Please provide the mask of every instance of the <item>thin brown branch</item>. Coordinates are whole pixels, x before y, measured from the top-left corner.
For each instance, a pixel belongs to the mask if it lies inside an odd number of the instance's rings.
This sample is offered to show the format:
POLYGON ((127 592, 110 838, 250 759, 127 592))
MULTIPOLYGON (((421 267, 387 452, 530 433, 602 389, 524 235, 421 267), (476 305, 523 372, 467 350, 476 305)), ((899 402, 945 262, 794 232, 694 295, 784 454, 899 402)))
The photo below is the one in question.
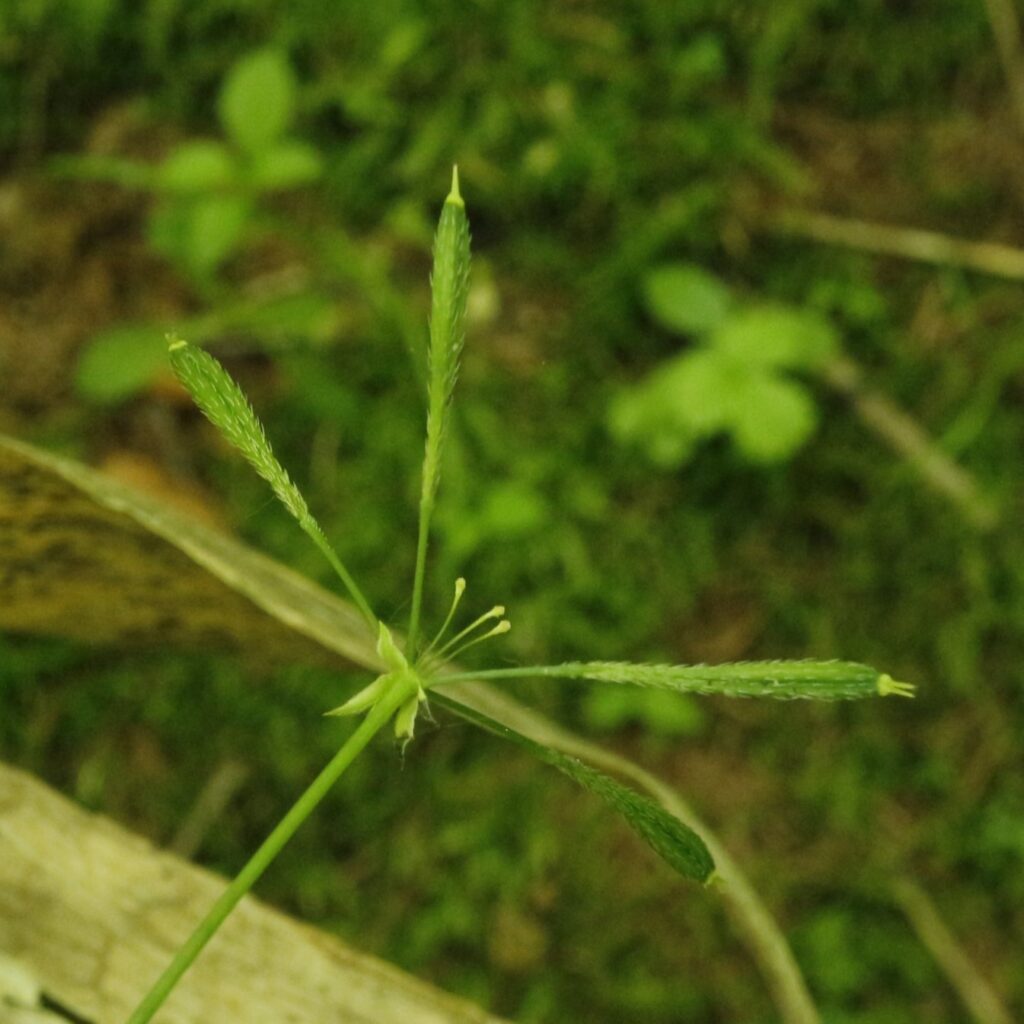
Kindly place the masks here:
POLYGON ((248 774, 248 768, 240 762, 228 759, 222 762, 203 787, 168 847, 172 852, 186 859, 192 859, 201 848, 209 830, 221 815, 244 782, 248 774))
POLYGON ((973 1019, 978 1024, 1013 1024, 1009 1012, 941 918, 936 908, 924 890, 909 878, 899 878, 892 885, 893 896, 920 940, 933 956, 973 1019))
POLYGON ((919 423, 890 399, 863 386, 863 373, 853 360, 843 357, 833 361, 824 370, 822 376, 825 382, 849 401, 865 425, 914 468, 924 483, 956 505, 973 525, 984 530, 992 528, 998 522, 998 512, 981 492, 974 478, 942 451, 919 423))
POLYGON ((1014 280, 1024 280, 1024 250, 999 243, 964 240, 936 232, 912 228, 898 227, 844 218, 807 210, 786 210, 769 218, 766 223, 770 231, 868 252, 946 266, 954 266, 973 271, 1014 280))
POLYGON ((1024 51, 1022 51, 1020 26, 1013 0, 986 0, 986 9, 999 54, 1018 126, 1024 135, 1024 51))

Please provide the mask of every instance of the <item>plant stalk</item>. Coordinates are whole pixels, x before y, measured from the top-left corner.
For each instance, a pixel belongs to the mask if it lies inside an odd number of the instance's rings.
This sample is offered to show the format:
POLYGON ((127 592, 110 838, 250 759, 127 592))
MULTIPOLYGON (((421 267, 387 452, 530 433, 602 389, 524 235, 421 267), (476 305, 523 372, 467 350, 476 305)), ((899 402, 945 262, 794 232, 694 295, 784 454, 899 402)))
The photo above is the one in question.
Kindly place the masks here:
POLYGON ((345 586, 357 607, 373 633, 377 632, 379 621, 369 605, 367 600, 353 578, 315 522, 311 520, 300 520, 300 526, 323 554, 345 586))
POLYGON ((186 972, 235 907, 262 875, 305 820, 323 799, 343 773, 400 706, 417 691, 409 682, 399 682, 376 704, 327 765, 299 798, 214 904, 128 1019, 127 1024, 145 1024, 150 1021, 186 972))

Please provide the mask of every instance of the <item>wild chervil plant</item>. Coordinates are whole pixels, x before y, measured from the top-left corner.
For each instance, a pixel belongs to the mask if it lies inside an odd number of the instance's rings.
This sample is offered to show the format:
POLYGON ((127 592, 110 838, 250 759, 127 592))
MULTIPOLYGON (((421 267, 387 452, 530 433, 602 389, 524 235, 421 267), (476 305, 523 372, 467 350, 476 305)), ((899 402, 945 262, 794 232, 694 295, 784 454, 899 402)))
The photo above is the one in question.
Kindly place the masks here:
MULTIPOLYGON (((274 455, 256 415, 241 391, 214 357, 178 339, 170 340, 170 358, 175 372, 203 412, 252 465, 332 565, 377 641, 377 651, 385 671, 330 715, 365 717, 223 893, 131 1015, 128 1024, 148 1022, 208 941, 338 779, 379 730, 392 721, 395 735, 405 742, 412 739, 418 711, 436 685, 468 679, 511 680, 533 677, 566 678, 655 688, 677 692, 831 700, 891 695, 912 696, 913 688, 867 666, 841 661, 769 661, 710 666, 680 666, 615 662, 588 662, 457 672, 446 667, 464 650, 510 630, 504 607, 495 606, 449 637, 466 584, 456 579, 452 604, 434 638, 424 643, 421 630, 422 602, 431 518, 438 485, 448 417, 463 343, 470 254, 468 222, 455 171, 435 236, 428 360, 428 409, 416 559, 409 620, 404 650, 375 612, 309 510, 306 501, 274 455)), ((450 697, 434 692, 437 702, 476 724, 521 745, 609 803, 654 850, 683 875, 705 884, 714 876, 714 863, 702 840, 692 830, 650 800, 581 762, 537 743, 450 697)))

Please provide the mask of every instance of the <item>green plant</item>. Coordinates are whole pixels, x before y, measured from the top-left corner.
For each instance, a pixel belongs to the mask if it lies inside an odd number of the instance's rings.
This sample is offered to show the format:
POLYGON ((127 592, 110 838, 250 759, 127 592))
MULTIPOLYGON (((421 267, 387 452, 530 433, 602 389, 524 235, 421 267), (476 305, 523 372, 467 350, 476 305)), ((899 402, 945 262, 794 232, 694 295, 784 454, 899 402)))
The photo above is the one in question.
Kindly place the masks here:
POLYGON ((714 877, 714 862, 703 841, 687 826, 653 802, 582 762, 542 745, 435 689, 458 680, 546 678, 588 680, 673 692, 832 700, 891 695, 912 696, 913 688, 867 666, 837 661, 767 661, 715 666, 649 665, 602 661, 461 671, 451 663, 470 648, 510 630, 504 607, 496 605, 450 636, 466 585, 464 578, 455 580, 453 600, 444 621, 428 643, 422 638, 422 603, 430 531, 451 404, 463 343, 470 254, 468 222, 455 171, 435 235, 428 368, 426 449, 423 462, 416 563, 407 636, 403 651, 387 624, 381 621, 310 511, 305 500, 274 455, 256 415, 239 388, 211 355, 176 338, 170 341, 170 357, 175 373, 213 424, 241 452, 331 564, 376 639, 382 673, 329 715, 344 717, 365 714, 363 720, 223 893, 131 1016, 129 1024, 142 1024, 150 1019, 217 929, 374 735, 393 720, 395 733, 404 743, 413 739, 418 713, 429 697, 472 723, 516 743, 606 801, 668 863, 684 876, 707 885, 714 877))
MULTIPOLYGON (((179 144, 156 166, 120 159, 77 158, 63 161, 61 166, 83 176, 108 180, 152 193, 157 198, 148 222, 149 243, 183 273, 212 308, 178 326, 199 341, 229 330, 252 331, 269 338, 296 334, 315 341, 329 331, 334 319, 328 299, 314 290, 287 291, 281 295, 236 296, 218 286, 216 275, 250 235, 271 220, 262 206, 274 194, 311 183, 321 176, 324 161, 319 149, 290 135, 295 115, 298 84, 286 56, 276 49, 261 49, 245 55, 232 66, 218 94, 217 112, 224 139, 192 139, 179 144)), ((136 392, 166 366, 166 355, 152 324, 118 326, 95 337, 85 349, 78 369, 77 384, 84 395, 97 400, 115 400, 136 392)))
POLYGON ((248 54, 233 65, 218 95, 217 112, 226 141, 192 140, 177 146, 154 171, 150 184, 162 196, 150 220, 149 232, 152 243, 197 282, 205 283, 239 245, 257 215, 256 203, 262 196, 313 182, 322 172, 322 157, 316 148, 289 135, 295 115, 297 82, 284 54, 268 48, 248 54))
POLYGON ((612 403, 609 420, 613 435, 623 442, 640 445, 654 463, 673 467, 688 461, 699 442, 720 433, 727 434, 744 457, 755 462, 769 463, 788 459, 808 438, 817 424, 817 408, 805 385, 792 375, 817 371, 838 354, 839 342, 831 325, 817 313, 778 304, 738 304, 721 280, 693 265, 673 263, 657 267, 644 278, 643 298, 653 318, 669 331, 696 339, 696 345, 665 361, 639 383, 621 391, 612 403))

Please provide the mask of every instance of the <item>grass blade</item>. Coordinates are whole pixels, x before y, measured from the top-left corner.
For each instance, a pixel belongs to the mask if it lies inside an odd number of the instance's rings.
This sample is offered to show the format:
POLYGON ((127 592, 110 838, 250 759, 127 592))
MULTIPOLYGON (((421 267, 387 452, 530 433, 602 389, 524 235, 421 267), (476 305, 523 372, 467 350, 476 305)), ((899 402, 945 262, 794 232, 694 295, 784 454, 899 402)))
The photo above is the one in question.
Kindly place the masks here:
POLYGON ((714 873, 714 862, 704 842, 693 830, 653 801, 583 762, 535 741, 477 710, 447 696, 433 692, 430 698, 468 721, 523 748, 545 763, 557 769, 581 786, 601 798, 624 818, 633 830, 664 860, 684 877, 707 884, 714 873))

